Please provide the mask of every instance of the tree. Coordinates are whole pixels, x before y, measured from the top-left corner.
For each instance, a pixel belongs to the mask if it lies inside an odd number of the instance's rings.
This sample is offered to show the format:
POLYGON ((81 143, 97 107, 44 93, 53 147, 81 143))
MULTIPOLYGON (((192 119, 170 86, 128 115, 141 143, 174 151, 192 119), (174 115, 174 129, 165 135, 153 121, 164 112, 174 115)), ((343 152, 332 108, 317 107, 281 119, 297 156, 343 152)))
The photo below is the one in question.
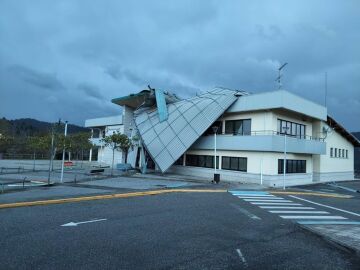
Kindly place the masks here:
POLYGON ((36 153, 39 152, 44 152, 48 150, 51 145, 51 138, 48 136, 45 135, 41 136, 37 136, 29 137, 27 140, 27 148, 33 152, 33 171, 35 171, 35 165, 36 153))
POLYGON ((115 150, 122 150, 125 155, 125 164, 127 161, 127 155, 129 150, 133 145, 132 141, 124 134, 118 132, 111 135, 106 136, 101 140, 104 142, 105 146, 109 146, 112 150, 112 160, 111 175, 113 175, 114 160, 115 150))
MULTIPOLYGON (((65 138, 69 141, 65 142, 66 148, 70 149, 73 153, 74 152, 78 154, 81 153, 81 159, 83 162, 83 156, 84 150, 90 150, 93 146, 93 145, 90 141, 91 134, 88 132, 80 132, 78 133, 69 135, 69 136, 65 138)), ((82 161, 81 163, 81 168, 82 166, 82 161)))

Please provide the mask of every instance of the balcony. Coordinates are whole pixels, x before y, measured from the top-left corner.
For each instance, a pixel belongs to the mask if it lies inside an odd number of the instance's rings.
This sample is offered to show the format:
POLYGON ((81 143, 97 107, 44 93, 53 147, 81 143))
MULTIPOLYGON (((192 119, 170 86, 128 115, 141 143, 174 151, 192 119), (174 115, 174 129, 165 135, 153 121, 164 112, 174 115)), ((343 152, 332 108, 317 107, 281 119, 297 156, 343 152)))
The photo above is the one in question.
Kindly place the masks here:
MULTIPOLYGON (((285 136, 275 131, 255 131, 248 135, 217 134, 217 150, 257 151, 268 152, 284 152, 285 140, 285 136)), ((309 154, 326 154, 326 144, 323 139, 306 136, 298 137, 286 136, 286 147, 288 153, 309 154)), ((214 149, 214 135, 200 137, 191 147, 191 149, 198 150, 210 150, 214 149)))

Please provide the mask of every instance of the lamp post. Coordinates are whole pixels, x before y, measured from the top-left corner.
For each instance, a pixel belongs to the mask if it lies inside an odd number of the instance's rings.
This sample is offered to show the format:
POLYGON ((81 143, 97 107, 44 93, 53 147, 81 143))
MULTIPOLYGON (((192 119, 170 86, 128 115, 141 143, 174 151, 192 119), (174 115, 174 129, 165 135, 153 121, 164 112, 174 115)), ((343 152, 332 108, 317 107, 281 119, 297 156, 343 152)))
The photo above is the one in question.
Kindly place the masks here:
POLYGON ((220 179, 220 175, 218 174, 217 173, 217 162, 216 158, 217 152, 217 142, 216 137, 217 131, 219 127, 217 126, 213 126, 212 129, 214 133, 214 179, 212 179, 216 182, 214 183, 219 183, 220 179))
POLYGON ((283 129, 285 130, 284 137, 284 154, 283 171, 283 190, 287 189, 286 188, 285 184, 286 178, 286 168, 287 152, 287 132, 289 128, 290 127, 284 127, 283 129))
POLYGON ((67 129, 68 121, 65 121, 64 138, 63 150, 62 157, 61 175, 60 179, 60 183, 63 183, 64 168, 65 154, 65 144, 66 144, 65 142, 67 134, 67 129))

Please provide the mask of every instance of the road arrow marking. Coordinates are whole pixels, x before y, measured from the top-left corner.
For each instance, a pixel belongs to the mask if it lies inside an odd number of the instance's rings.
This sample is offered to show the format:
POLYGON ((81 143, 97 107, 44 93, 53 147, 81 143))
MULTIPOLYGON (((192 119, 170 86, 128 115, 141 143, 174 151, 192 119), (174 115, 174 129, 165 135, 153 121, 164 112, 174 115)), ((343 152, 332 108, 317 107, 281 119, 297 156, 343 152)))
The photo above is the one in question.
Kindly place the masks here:
POLYGON ((70 222, 62 225, 60 225, 65 227, 72 226, 77 226, 81 224, 91 223, 95 222, 104 221, 108 219, 95 219, 93 220, 86 221, 80 222, 70 222))

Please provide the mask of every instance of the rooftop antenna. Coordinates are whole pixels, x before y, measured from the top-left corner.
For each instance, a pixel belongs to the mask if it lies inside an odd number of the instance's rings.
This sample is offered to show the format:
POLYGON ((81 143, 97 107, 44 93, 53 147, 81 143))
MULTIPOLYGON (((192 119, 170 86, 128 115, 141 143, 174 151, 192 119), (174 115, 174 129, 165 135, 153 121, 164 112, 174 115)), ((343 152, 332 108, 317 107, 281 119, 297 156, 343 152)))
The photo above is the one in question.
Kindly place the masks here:
POLYGON ((327 105, 327 72, 325 72, 325 108, 327 105))
POLYGON ((280 66, 278 70, 279 74, 276 80, 274 80, 278 82, 278 89, 280 90, 282 86, 281 81, 282 76, 281 71, 288 63, 284 63, 284 64, 280 66))

